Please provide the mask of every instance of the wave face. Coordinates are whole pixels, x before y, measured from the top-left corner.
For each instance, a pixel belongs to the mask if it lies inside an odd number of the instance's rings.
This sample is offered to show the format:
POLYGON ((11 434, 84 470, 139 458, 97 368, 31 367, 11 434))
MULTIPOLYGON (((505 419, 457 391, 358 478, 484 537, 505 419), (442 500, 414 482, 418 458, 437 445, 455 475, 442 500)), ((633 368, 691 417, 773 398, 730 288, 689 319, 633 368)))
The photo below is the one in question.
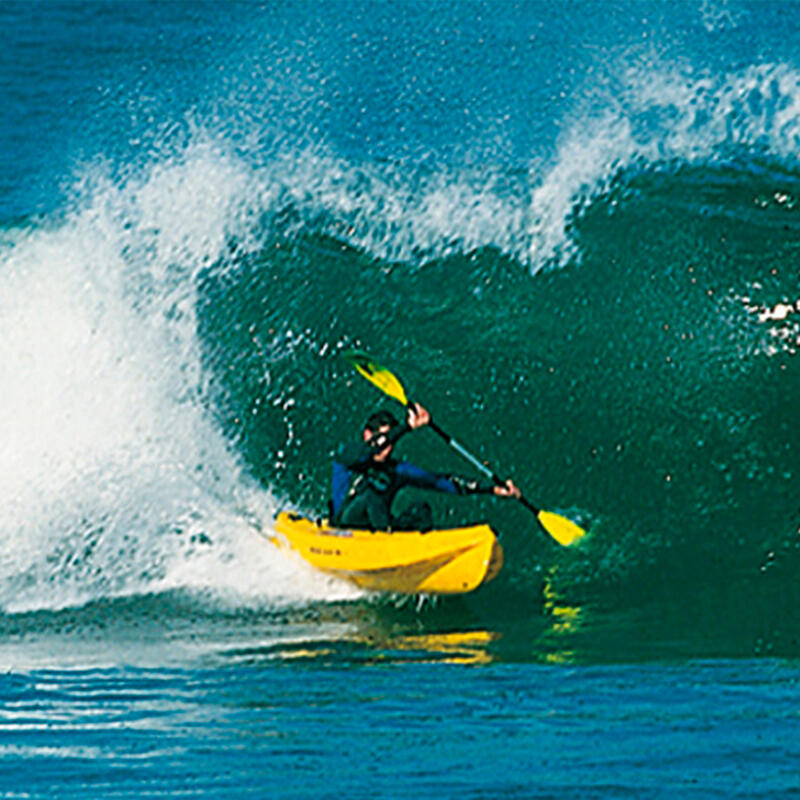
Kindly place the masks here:
MULTIPOLYGON (((703 2, 677 10, 639 3, 615 9, 587 1, 580 16, 532 3, 500 15, 481 2, 442 8, 325 5, 313 21, 300 9, 233 4, 222 22, 212 5, 128 9, 58 6, 46 26, 35 31, 15 3, 0 8, 16 66, 0 73, 16 125, 0 125, 4 195, 0 203, 0 497, 0 604, 8 617, 188 592, 196 608, 281 610, 359 597, 273 552, 261 538, 278 506, 324 511, 331 454, 381 400, 339 357, 343 347, 361 346, 394 369, 444 427, 521 486, 536 504, 575 517, 592 532, 578 552, 555 552, 519 506, 476 498, 433 504, 443 524, 488 516, 503 535, 507 556, 504 574, 479 605, 484 619, 518 622, 520 595, 534 612, 572 604, 623 613, 648 605, 680 628, 702 608, 721 651, 737 626, 745 630, 736 647, 749 652, 755 640, 790 652, 797 597, 800 449, 791 403, 800 388, 800 293, 796 261, 800 175, 800 66, 787 43, 800 15, 758 5, 703 2), (59 69, 65 46, 84 44, 68 76, 59 69)), ((403 443, 405 454, 436 469, 467 472, 469 468, 422 431, 403 443)))

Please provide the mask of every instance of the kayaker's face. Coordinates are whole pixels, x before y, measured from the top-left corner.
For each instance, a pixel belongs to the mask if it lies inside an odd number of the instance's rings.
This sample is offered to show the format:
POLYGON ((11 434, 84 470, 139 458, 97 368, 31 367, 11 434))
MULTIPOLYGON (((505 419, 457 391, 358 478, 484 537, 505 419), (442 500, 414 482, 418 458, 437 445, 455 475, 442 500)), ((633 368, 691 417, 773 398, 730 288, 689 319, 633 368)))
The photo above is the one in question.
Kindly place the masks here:
MULTIPOLYGON (((367 442, 371 441, 374 437, 386 435, 392 429, 387 425, 385 426, 381 426, 376 433, 374 433, 368 429, 365 429, 364 434, 364 438, 367 442)), ((379 451, 376 451, 372 458, 377 462, 383 462, 387 460, 391 454, 393 448, 392 444, 388 444, 385 448, 379 451)))

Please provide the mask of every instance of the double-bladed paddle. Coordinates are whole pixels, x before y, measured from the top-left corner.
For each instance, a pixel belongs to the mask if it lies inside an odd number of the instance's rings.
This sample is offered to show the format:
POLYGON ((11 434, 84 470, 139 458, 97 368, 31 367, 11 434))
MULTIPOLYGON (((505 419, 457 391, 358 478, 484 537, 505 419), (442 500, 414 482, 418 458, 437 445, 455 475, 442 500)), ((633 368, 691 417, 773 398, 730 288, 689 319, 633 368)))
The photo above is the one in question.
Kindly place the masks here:
MULTIPOLYGON (((386 394, 406 406, 411 405, 401 382, 396 376, 364 352, 351 350, 343 352, 343 357, 364 377, 386 394)), ((563 516, 539 509, 521 495, 519 501, 534 514, 542 530, 563 546, 573 545, 586 534, 578 525, 563 516)), ((428 426, 451 447, 480 471, 501 487, 507 483, 443 430, 431 419, 428 426)))

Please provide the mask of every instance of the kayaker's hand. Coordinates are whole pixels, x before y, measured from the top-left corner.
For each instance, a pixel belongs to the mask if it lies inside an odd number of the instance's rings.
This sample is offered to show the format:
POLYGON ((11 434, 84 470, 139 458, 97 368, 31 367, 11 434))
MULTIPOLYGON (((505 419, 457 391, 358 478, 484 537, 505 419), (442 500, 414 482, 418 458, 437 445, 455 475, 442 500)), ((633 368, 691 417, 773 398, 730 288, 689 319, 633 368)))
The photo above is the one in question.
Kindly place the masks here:
POLYGON ((428 424, 430 421, 430 415, 420 404, 412 404, 408 406, 408 424, 411 429, 416 429, 428 424))
POLYGON ((521 492, 509 478, 504 485, 495 486, 493 491, 496 496, 507 497, 511 497, 517 499, 521 498, 521 492))

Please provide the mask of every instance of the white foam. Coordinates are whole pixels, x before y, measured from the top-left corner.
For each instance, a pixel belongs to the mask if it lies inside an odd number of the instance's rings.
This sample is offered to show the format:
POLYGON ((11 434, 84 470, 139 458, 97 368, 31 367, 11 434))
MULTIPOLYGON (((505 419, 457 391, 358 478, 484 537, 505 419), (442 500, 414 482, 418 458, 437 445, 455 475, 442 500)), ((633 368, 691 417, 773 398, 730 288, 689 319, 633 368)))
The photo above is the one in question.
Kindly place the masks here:
MULTIPOLYGON (((744 308, 759 324, 763 337, 756 351, 769 356, 774 356, 780 354, 796 356, 800 350, 800 300, 793 302, 779 302, 773 305, 755 303, 750 295, 743 297, 734 298, 743 304, 744 308)), ((754 284, 753 290, 756 294, 761 287, 754 284)))
POLYGON ((4 508, 0 524, 0 605, 11 611, 60 608, 102 598, 185 588, 243 596, 247 602, 294 602, 340 594, 341 590, 288 560, 257 535, 256 529, 269 524, 275 505, 270 495, 252 484, 205 406, 195 314, 196 272, 219 258, 242 218, 250 173, 244 166, 202 144, 175 162, 158 164, 141 176, 117 183, 94 174, 74 211, 53 228, 33 230, 3 244, 0 260, 0 488, 4 508))

